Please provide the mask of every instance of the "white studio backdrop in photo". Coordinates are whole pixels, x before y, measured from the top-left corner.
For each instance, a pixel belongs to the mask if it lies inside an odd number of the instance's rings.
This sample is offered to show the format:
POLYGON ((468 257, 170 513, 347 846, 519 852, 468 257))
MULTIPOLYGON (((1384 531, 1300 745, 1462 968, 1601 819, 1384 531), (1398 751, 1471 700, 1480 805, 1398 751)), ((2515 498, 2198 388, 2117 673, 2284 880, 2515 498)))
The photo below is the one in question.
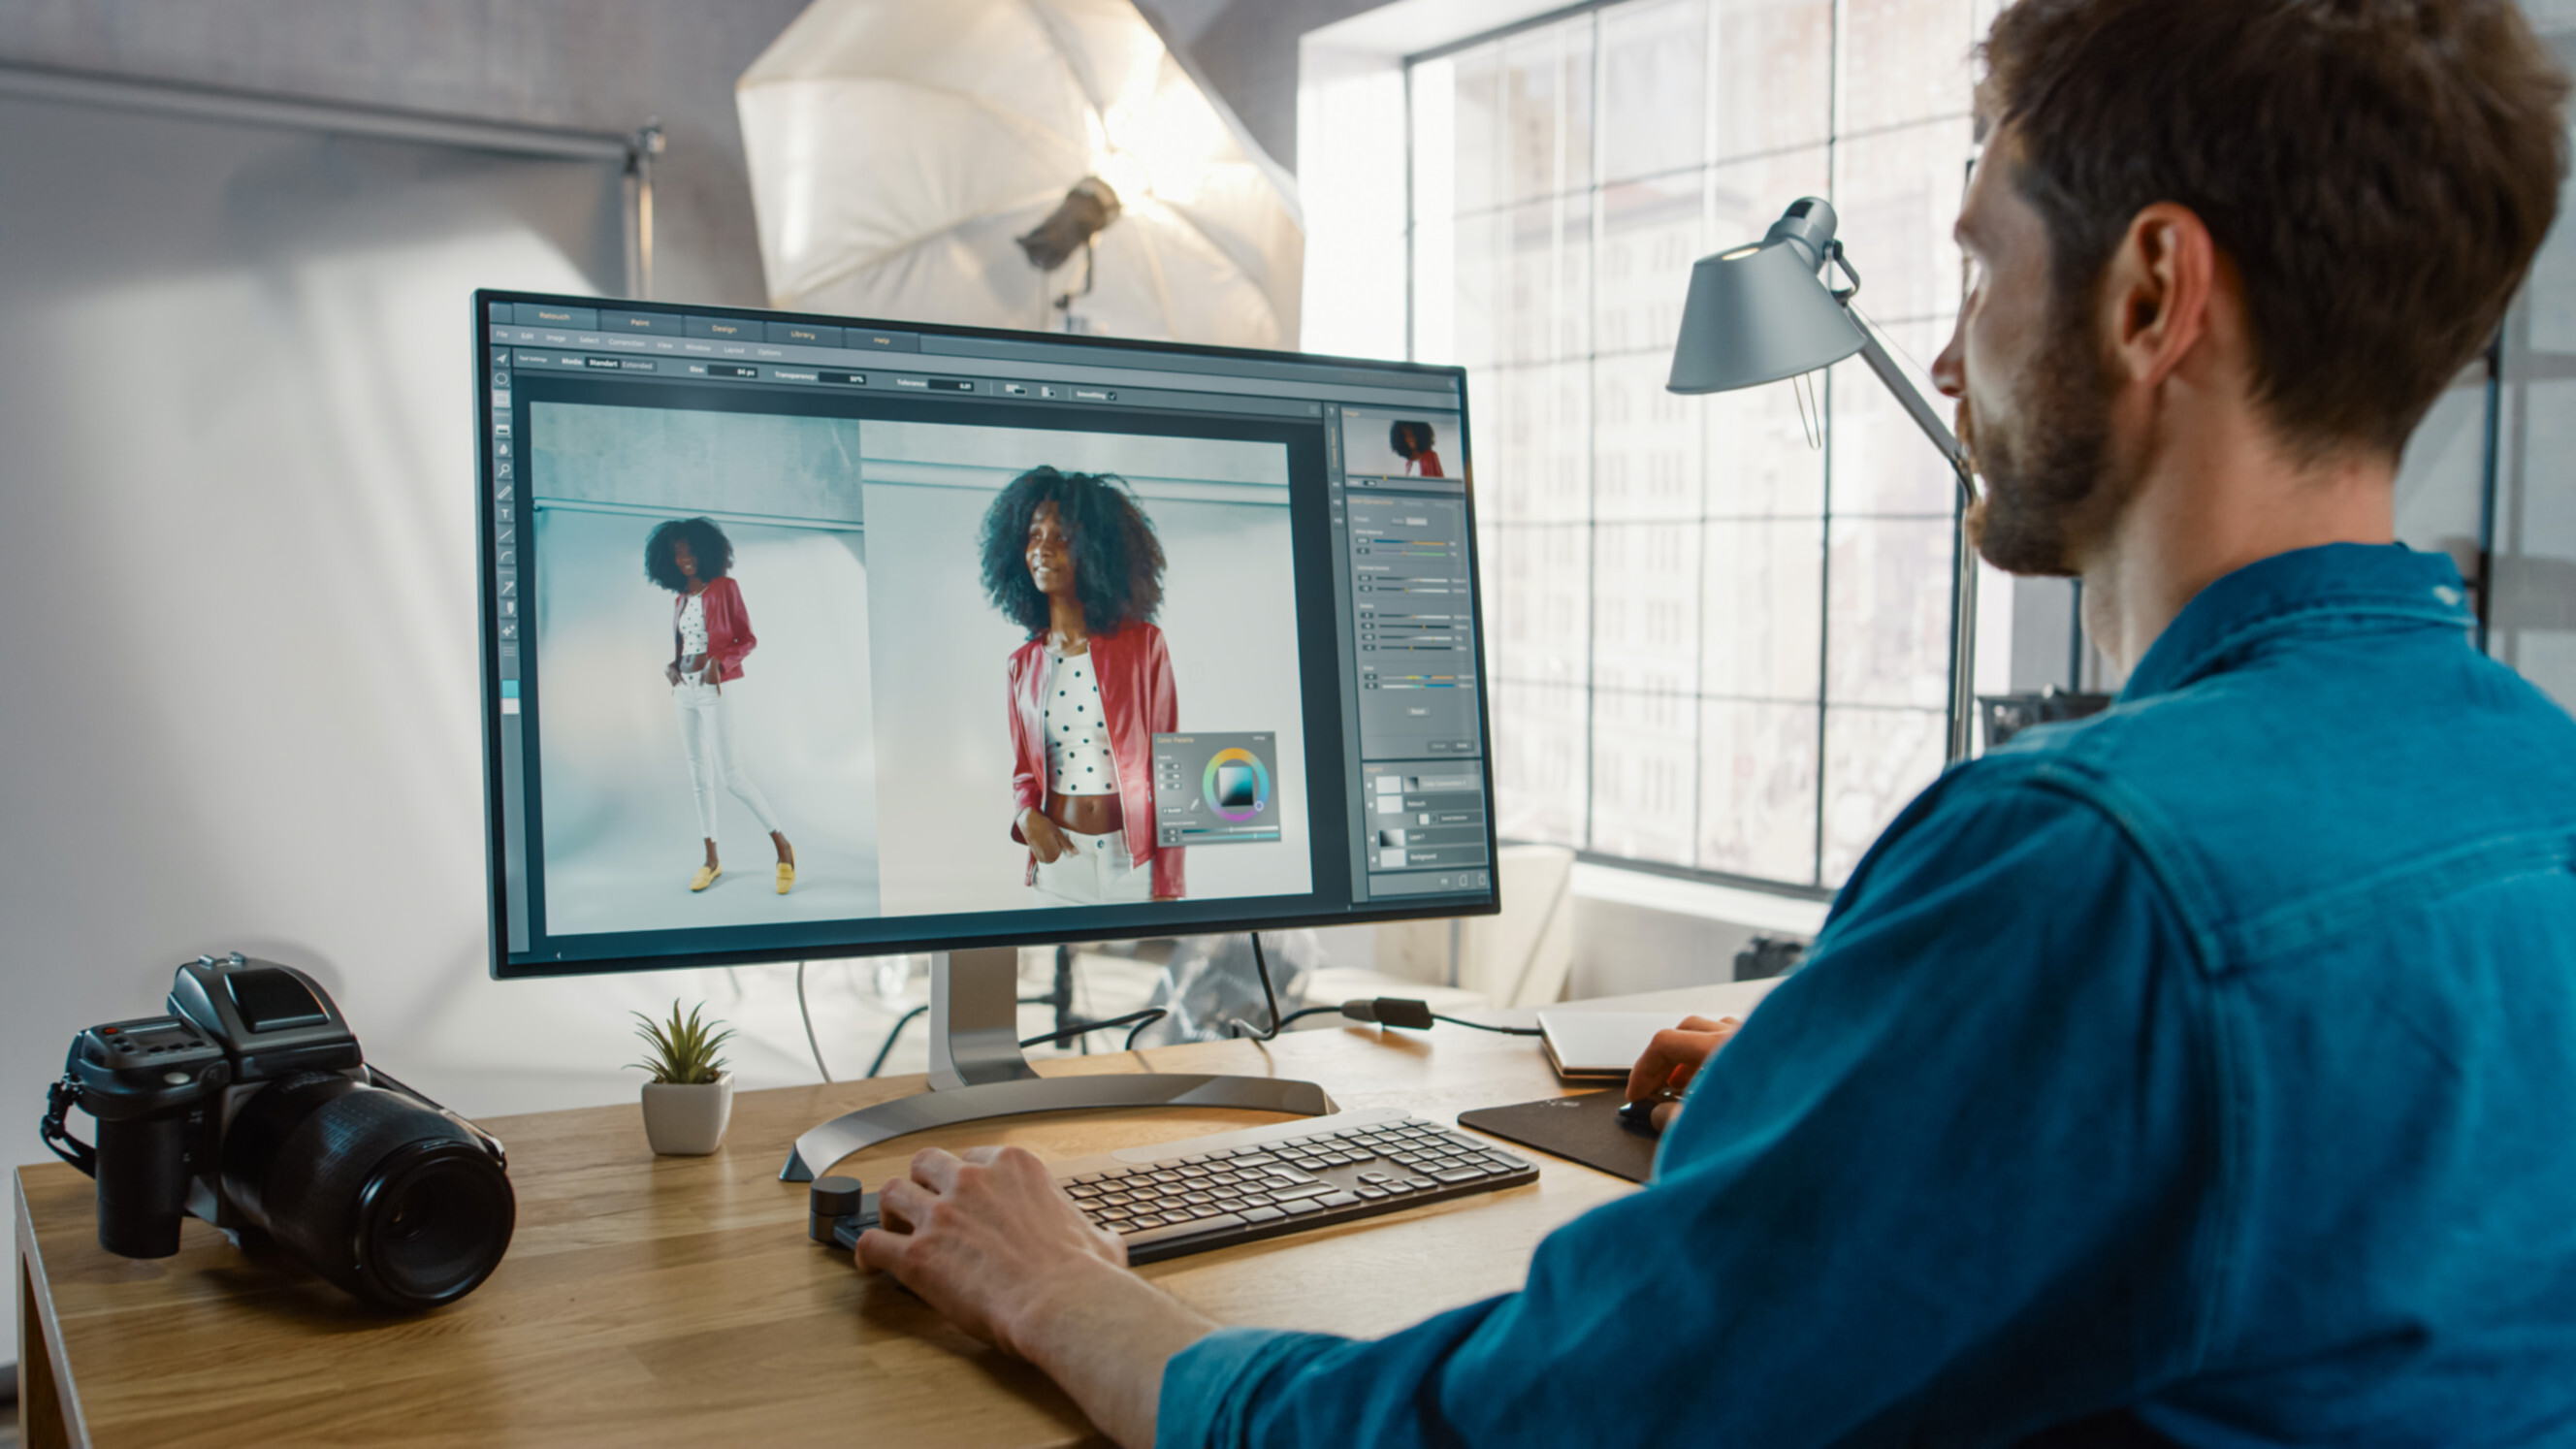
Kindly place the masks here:
POLYGON ((986 599, 976 564, 981 523, 1000 487, 1034 464, 1124 476, 1154 523, 1167 559, 1159 624, 1171 653, 1183 730, 1276 732, 1283 837, 1276 843, 1201 847, 1188 852, 1189 898, 1304 893, 1312 889, 1285 448, 1271 443, 912 423, 867 424, 867 510, 878 540, 906 540, 871 559, 882 821, 889 836, 883 888, 889 911, 994 910, 1037 904, 1021 883, 1028 852, 1009 838, 1012 762, 1005 710, 1005 661, 1028 638, 986 599))

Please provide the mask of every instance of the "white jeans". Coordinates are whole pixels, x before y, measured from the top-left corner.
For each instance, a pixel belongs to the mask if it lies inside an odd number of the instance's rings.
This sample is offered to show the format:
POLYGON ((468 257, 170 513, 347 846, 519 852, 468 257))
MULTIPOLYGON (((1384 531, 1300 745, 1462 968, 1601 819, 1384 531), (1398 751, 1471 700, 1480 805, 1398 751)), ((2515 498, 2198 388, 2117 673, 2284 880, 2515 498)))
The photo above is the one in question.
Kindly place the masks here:
POLYGON ((1056 904, 1083 905, 1148 902, 1151 898, 1151 870, 1133 865, 1123 830, 1096 836, 1062 832, 1077 853, 1060 856, 1056 862, 1037 862, 1034 890, 1043 899, 1056 904))
POLYGON ((690 679, 673 687, 673 698, 703 837, 713 841, 717 836, 716 788, 719 782, 747 805, 767 833, 780 830, 775 813, 734 756, 729 698, 714 686, 690 679))

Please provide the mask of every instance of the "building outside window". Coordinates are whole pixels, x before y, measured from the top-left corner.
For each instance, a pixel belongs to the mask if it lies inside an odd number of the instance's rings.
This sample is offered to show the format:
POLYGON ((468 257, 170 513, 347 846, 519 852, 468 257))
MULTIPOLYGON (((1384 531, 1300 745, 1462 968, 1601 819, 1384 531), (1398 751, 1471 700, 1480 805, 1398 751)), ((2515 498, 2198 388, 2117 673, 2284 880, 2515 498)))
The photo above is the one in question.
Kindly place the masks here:
POLYGON ((1812 397, 1786 385, 1710 397, 1676 397, 1663 388, 1691 262, 1726 244, 1756 240, 1796 197, 1830 198, 1864 286, 1859 305, 1919 370, 1945 341, 1960 301, 1961 264, 1950 233, 1973 148, 1970 49, 1992 18, 1992 0, 1625 0, 1431 51, 1407 61, 1411 354, 1469 368, 1502 835, 1567 844, 1598 856, 1795 889, 1838 887, 1888 820, 1940 770, 1947 689, 1953 486, 1945 465, 1857 360, 1813 380, 1812 397))

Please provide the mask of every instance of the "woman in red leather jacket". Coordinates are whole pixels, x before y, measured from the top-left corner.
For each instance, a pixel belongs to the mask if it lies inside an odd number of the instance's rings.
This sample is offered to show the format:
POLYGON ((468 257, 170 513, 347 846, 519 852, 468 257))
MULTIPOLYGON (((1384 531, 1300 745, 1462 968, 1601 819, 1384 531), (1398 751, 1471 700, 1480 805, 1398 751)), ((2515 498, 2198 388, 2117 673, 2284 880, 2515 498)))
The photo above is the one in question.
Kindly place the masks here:
POLYGON ((714 521, 703 517, 663 522, 653 530, 645 546, 645 570, 650 581, 674 593, 674 654, 664 673, 670 683, 705 848, 704 864, 692 875, 689 890, 702 893, 722 874, 717 845, 716 787, 719 781, 747 806, 770 836, 776 851, 776 894, 789 894, 795 879, 795 854, 768 802, 737 761, 729 705, 722 686, 743 679, 743 660, 756 646, 740 590, 730 575, 733 547, 714 521))
POLYGON ((1183 851, 1155 845, 1151 737, 1178 729, 1177 692, 1165 637, 1152 621, 1161 599, 1164 556, 1153 528, 1122 479, 1039 466, 1022 474, 998 494, 982 525, 982 580, 992 602, 1030 637, 1010 655, 1006 671, 1006 720, 1013 751, 1011 838, 1029 847, 1026 882, 1046 903, 1069 905, 1180 899, 1184 894, 1183 851))
POLYGON ((1435 450, 1436 430, 1426 421, 1396 421, 1390 427, 1390 446, 1406 463, 1406 475, 1430 478, 1444 477, 1441 460, 1435 450))

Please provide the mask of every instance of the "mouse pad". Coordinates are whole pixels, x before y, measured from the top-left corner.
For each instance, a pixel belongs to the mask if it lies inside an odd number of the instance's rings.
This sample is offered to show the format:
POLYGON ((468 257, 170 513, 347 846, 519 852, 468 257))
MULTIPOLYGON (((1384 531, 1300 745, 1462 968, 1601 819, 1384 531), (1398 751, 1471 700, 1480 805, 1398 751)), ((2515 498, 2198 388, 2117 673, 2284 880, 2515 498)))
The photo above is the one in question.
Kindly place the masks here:
POLYGON ((1460 1113, 1460 1125, 1639 1183, 1647 1181, 1660 1138, 1619 1118, 1624 1095, 1616 1090, 1603 1091, 1460 1113))

